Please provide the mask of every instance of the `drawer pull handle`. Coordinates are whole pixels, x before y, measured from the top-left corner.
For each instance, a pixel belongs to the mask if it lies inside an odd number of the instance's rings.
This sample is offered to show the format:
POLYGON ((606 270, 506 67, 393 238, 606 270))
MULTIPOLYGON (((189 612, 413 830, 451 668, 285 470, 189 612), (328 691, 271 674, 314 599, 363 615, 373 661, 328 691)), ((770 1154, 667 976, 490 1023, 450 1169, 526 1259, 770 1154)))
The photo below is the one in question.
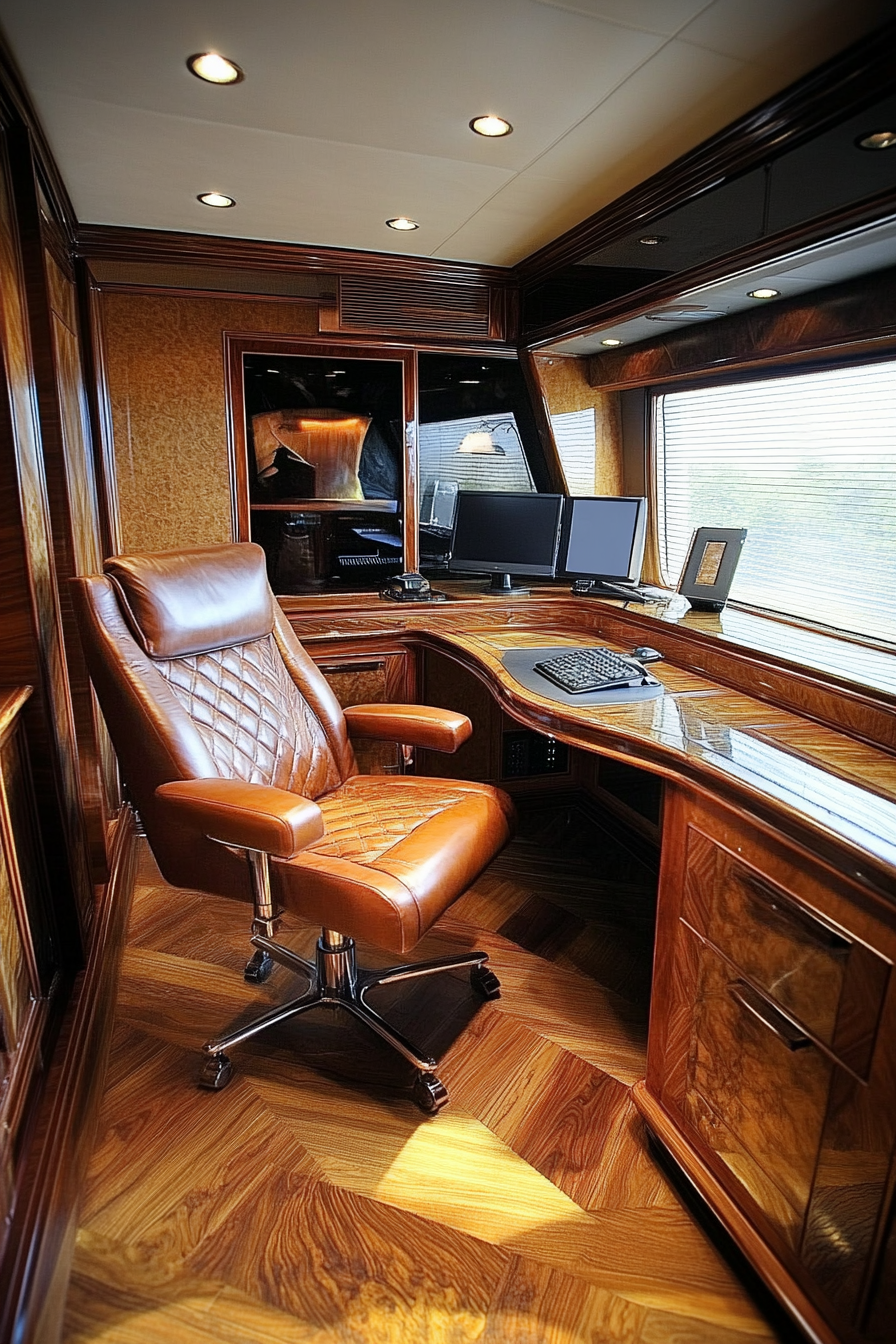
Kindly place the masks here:
POLYGON ((381 671, 385 666, 385 660, 363 662, 331 664, 322 663, 318 665, 320 671, 324 674, 351 674, 364 672, 381 671))
POLYGON ((728 985, 729 992, 734 999, 764 1025, 792 1051, 804 1049, 812 1046, 813 1041, 744 980, 737 980, 728 985))
POLYGON ((844 956, 851 951, 852 945, 849 940, 823 923, 812 914, 790 900, 776 887, 751 874, 739 874, 739 880, 767 903, 772 917, 777 917, 779 924, 795 923, 800 926, 818 946, 825 948, 835 955, 844 956))

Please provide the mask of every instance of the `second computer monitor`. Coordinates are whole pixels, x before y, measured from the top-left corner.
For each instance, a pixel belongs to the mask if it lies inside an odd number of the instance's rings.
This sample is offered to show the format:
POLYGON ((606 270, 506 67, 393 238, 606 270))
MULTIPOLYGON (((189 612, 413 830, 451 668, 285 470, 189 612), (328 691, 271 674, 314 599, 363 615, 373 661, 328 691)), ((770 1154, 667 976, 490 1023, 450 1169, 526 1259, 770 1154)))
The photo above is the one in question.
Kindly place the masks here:
POLYGON ((636 584, 640 579, 646 535, 647 501, 646 497, 575 497, 567 499, 563 521, 560 563, 564 574, 574 578, 636 584))
POLYGON ((510 575, 552 577, 555 572, 563 496, 555 494, 462 491, 458 494, 452 542, 450 566, 453 571, 490 573, 493 577, 489 591, 496 593, 518 593, 526 591, 511 584, 510 575))

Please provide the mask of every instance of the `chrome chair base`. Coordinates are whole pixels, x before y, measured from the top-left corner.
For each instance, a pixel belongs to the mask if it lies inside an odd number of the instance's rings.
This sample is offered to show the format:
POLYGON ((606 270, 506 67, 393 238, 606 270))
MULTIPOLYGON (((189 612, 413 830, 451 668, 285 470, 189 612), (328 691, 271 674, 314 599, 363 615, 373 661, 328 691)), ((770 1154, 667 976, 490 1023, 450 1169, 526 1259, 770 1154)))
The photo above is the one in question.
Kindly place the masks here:
POLYGON ((224 1036, 207 1042, 203 1047, 206 1057, 198 1080, 201 1087, 217 1091, 226 1086, 233 1074, 227 1051, 267 1029, 283 1023, 320 1005, 331 1005, 346 1009, 418 1070, 412 1093, 415 1103, 428 1114, 436 1114, 448 1101, 448 1093, 436 1075, 437 1060, 425 1055, 377 1013, 366 1000, 367 993, 378 986, 418 978, 448 970, 469 967, 472 987, 486 1000, 500 997, 500 981, 486 965, 488 955, 477 951, 415 964, 405 964, 378 971, 362 969, 357 965, 354 940, 332 930, 324 929, 318 941, 314 963, 301 957, 259 932, 254 932, 250 941, 257 950, 245 969, 245 979, 260 983, 267 979, 275 962, 306 977, 310 984, 305 994, 224 1036))

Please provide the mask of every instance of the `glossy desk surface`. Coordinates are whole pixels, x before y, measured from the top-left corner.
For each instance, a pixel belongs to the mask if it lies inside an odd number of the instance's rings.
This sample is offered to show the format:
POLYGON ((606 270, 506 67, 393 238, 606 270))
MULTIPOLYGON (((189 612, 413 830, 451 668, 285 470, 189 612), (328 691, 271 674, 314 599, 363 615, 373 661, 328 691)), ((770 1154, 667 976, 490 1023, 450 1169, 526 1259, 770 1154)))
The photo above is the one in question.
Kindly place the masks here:
MULTIPOLYGON (((308 643, 400 632, 402 638, 451 656, 484 680, 501 706, 516 720, 579 746, 623 759, 735 803, 784 828, 845 875, 864 881, 896 900, 896 754, 762 697, 776 698, 775 666, 765 669, 757 658, 736 669, 728 686, 693 669, 691 647, 669 647, 669 630, 612 602, 576 601, 553 590, 535 591, 529 600, 495 603, 461 600, 438 606, 387 608, 387 604, 327 611, 284 598, 284 604, 301 638, 308 643), (507 672, 500 659, 506 650, 541 646, 602 644, 626 652, 641 642, 668 652, 668 659, 650 667, 666 688, 662 697, 632 704, 570 706, 553 701, 547 681, 544 695, 526 689, 507 672)), ((896 716, 884 695, 874 708, 884 728, 896 727, 896 716)), ((847 689, 841 696, 845 718, 861 698, 847 689)), ((814 713, 810 673, 806 688, 796 687, 814 713)), ((839 711, 837 699, 821 707, 828 720, 839 711)))

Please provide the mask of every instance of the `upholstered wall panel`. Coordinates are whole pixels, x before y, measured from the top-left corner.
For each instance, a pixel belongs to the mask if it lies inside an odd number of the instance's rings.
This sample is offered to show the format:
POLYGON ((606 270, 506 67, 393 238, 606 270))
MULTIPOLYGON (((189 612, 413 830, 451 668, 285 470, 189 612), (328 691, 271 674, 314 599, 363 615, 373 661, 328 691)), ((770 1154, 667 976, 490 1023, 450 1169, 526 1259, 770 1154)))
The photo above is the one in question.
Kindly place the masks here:
POLYGON ((231 540, 231 514, 222 333, 226 330, 284 335, 317 334, 317 308, 310 304, 260 302, 115 291, 102 295, 106 366, 110 396, 122 542, 125 551, 168 549, 231 540))

